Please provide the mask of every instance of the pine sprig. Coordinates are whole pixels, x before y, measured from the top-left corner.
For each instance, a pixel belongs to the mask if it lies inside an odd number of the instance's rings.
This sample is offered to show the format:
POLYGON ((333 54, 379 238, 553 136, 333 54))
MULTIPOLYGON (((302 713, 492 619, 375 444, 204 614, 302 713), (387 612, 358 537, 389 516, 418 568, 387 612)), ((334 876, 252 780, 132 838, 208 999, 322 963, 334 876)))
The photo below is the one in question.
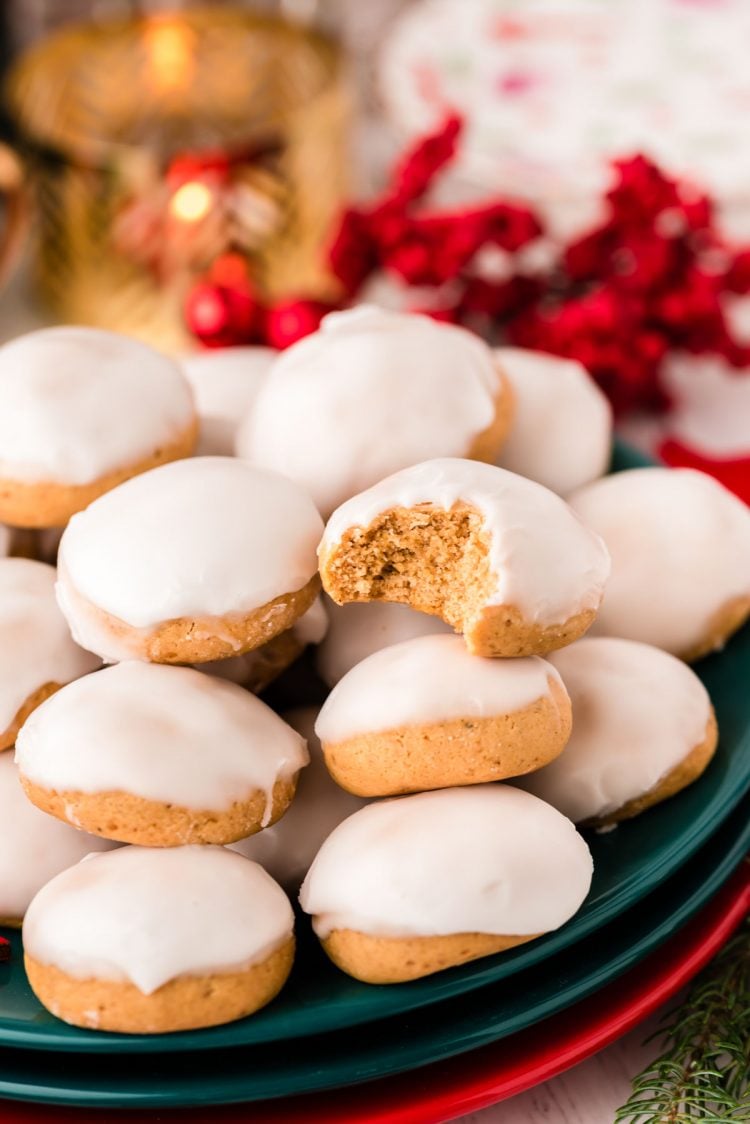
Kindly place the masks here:
POLYGON ((750 922, 749 918, 740 931, 697 978, 682 1005, 665 1015, 662 1026, 649 1040, 662 1039, 664 1052, 634 1079, 632 1096, 616 1113, 615 1124, 690 1124, 698 1119, 710 1124, 750 1122, 750 922))

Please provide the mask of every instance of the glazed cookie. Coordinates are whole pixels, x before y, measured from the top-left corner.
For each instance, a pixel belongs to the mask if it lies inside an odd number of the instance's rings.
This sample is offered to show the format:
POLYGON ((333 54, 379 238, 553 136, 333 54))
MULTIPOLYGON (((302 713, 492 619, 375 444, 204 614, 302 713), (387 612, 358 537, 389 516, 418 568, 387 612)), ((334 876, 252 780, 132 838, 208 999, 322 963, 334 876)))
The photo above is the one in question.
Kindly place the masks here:
POLYGON ((602 635, 619 636, 654 645, 690 662, 723 645, 731 634, 743 624, 750 612, 750 509, 713 478, 694 470, 653 467, 621 472, 594 483, 572 495, 570 502, 581 518, 604 538, 612 558, 612 572, 594 632, 602 635))
POLYGON ((296 893, 322 843, 337 825, 367 802, 346 792, 333 781, 326 767, 319 741, 313 731, 317 708, 307 707, 284 713, 284 719, 306 739, 310 754, 310 763, 300 774, 297 792, 289 810, 279 822, 261 832, 232 844, 230 848, 259 863, 286 889, 296 893))
POLYGON ((421 636, 452 632, 451 627, 436 617, 415 611, 407 605, 385 602, 351 603, 339 606, 326 597, 325 609, 329 619, 328 632, 316 651, 316 669, 330 689, 352 668, 373 653, 393 644, 421 636))
POLYGON ((128 1033, 161 1033, 217 1025, 249 1015, 272 1000, 287 980, 294 956, 293 913, 285 893, 261 867, 222 847, 188 847, 166 850, 124 847, 103 855, 93 855, 55 877, 40 890, 29 907, 23 926, 24 959, 29 982, 39 1001, 57 1017, 75 1026, 128 1033))
POLYGON ((307 611, 289 628, 258 648, 243 655, 198 665, 201 670, 239 685, 255 693, 261 692, 299 658, 309 645, 319 643, 327 633, 328 618, 319 596, 307 611))
POLYGON ((19 527, 61 527, 74 514, 123 481, 157 465, 190 455, 196 441, 197 423, 190 388, 176 363, 143 343, 125 336, 88 327, 55 327, 33 332, 0 347, 0 519, 19 527))
POLYGON ((19 926, 31 899, 46 882, 93 851, 111 849, 115 844, 73 828, 41 812, 29 802, 21 785, 12 754, 2 754, 0 758, 0 926, 19 926))
POLYGON ((439 459, 402 470, 342 505, 330 518, 318 552, 324 589, 337 603, 380 600, 406 603, 420 611, 436 614, 462 633, 471 652, 483 656, 516 656, 540 654, 565 645, 581 636, 594 621, 609 570, 609 556, 602 540, 583 525, 562 499, 542 486, 495 466, 457 459, 439 459))
POLYGON ((274 365, 237 435, 237 453, 251 462, 284 473, 308 490, 322 513, 328 516, 340 503, 394 471, 434 456, 464 456, 493 461, 510 423, 512 407, 508 382, 486 344, 467 330, 414 314, 393 313, 367 305, 324 317, 320 330, 289 348, 274 365))
POLYGON ((577 912, 589 891, 593 867, 588 847, 571 822, 549 805, 523 791, 503 785, 486 785, 426 793, 370 804, 336 827, 317 855, 299 894, 302 908, 313 916, 313 925, 328 955, 343 971, 365 982, 383 984, 411 980, 513 947, 558 928, 577 912))
POLYGON ((214 349, 183 357, 182 366, 193 391, 200 424, 197 455, 233 455, 237 428, 257 395, 267 371, 278 354, 273 348, 248 346, 214 349))
POLYGON ((680 791, 699 777, 710 761, 717 745, 717 726, 710 700, 702 683, 685 664, 662 650, 628 640, 604 638, 586 638, 550 657, 569 691, 573 708, 573 733, 565 750, 552 763, 517 782, 520 786, 551 804, 575 822, 609 825, 633 816, 680 791))
POLYGON ((268 826, 282 816, 293 799, 298 772, 309 760, 304 740, 262 702, 240 687, 191 669, 134 662, 124 662, 65 687, 38 709, 19 734, 15 753, 22 783, 30 800, 44 811, 92 833, 125 842, 167 847, 193 843, 229 843, 268 826))
POLYGON ((571 732, 571 704, 557 671, 539 656, 494 661, 469 654, 460 636, 431 635, 407 641, 377 651, 346 674, 327 698, 315 726, 330 773, 343 788, 360 796, 382 796, 494 781, 524 774, 545 765, 561 753, 571 732))
POLYGON ((12 747, 19 730, 30 713, 45 699, 63 685, 101 666, 97 657, 79 647, 73 640, 55 599, 55 569, 45 564, 22 558, 2 558, 0 562, 0 751, 12 747))
POLYGON ((497 348, 495 355, 511 383, 515 405, 513 424, 497 460, 498 465, 536 481, 563 496, 603 475, 609 466, 612 444, 612 411, 608 401, 581 363, 540 352, 516 348, 497 348))
POLYGON ((314 552, 324 526, 310 498, 291 481, 233 458, 201 457, 161 467, 123 484, 71 520, 60 544, 58 595, 60 605, 78 641, 110 662, 134 658, 166 663, 201 663, 236 655, 257 648, 292 625, 311 605, 320 589, 314 552))

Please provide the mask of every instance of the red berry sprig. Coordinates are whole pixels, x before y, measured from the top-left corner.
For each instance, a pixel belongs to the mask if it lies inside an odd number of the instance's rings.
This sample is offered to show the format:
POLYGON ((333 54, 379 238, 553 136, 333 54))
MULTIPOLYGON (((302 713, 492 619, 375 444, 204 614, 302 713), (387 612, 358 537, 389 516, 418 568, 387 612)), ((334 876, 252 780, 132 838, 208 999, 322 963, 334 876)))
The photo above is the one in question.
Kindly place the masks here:
MULTIPOLYGON (((559 250, 553 263, 531 277, 516 256, 544 233, 541 221, 530 208, 503 199, 459 210, 431 210, 426 203, 431 187, 456 153, 461 131, 461 119, 451 115, 438 131, 417 143, 397 164, 386 191, 369 206, 349 208, 341 218, 329 249, 329 265, 342 290, 338 308, 352 303, 368 279, 381 270, 407 287, 436 289, 435 306, 414 308, 443 320, 468 324, 495 338, 577 359, 593 374, 619 412, 667 405, 659 373, 666 353, 676 349, 720 355, 736 368, 750 366, 750 349, 734 338, 722 306, 725 294, 750 294, 750 249, 728 247, 718 232, 711 200, 688 184, 671 178, 642 155, 613 164, 614 182, 606 197, 606 217, 600 225, 559 250), (506 266, 496 278, 477 268, 480 251, 500 251, 506 266)), ((321 317, 335 306, 303 296, 268 307, 256 297, 247 267, 244 275, 224 282, 211 275, 201 280, 187 299, 188 322, 195 335, 210 347, 264 341, 282 349, 318 328, 321 317)))

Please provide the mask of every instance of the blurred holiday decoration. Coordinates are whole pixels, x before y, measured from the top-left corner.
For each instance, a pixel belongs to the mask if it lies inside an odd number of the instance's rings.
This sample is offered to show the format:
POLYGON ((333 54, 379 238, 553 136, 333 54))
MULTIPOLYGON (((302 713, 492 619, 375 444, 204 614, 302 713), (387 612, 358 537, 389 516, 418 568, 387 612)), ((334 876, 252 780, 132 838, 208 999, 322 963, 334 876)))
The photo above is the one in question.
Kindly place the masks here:
POLYGON ((3 199, 4 218, 0 240, 0 287, 4 284, 16 264, 22 248, 27 227, 28 211, 26 196, 23 187, 23 169, 14 152, 4 144, 0 144, 0 193, 3 199))
MULTIPOLYGON (((449 211, 428 205, 429 195, 458 150, 462 121, 451 115, 437 132, 422 140, 400 161, 384 194, 369 206, 346 209, 330 247, 330 266, 342 288, 341 304, 360 298, 375 277, 388 277, 402 307, 472 326, 490 339, 503 340, 580 360, 596 378, 619 412, 663 407, 669 401, 664 362, 676 352, 713 356, 735 371, 750 366, 750 348, 730 310, 732 302, 750 291, 750 250, 731 246, 717 232, 711 201, 689 184, 669 178, 641 155, 613 163, 614 185, 600 202, 601 223, 564 245, 547 238, 541 219, 526 205, 500 199, 449 211)), ((227 286, 210 273, 193 292, 194 303, 210 295, 216 306, 222 344, 264 340, 282 348, 315 329, 330 306, 301 289, 298 300, 273 306, 255 299, 251 317, 241 298, 247 283, 242 276, 227 286)), ((190 303, 191 326, 198 337, 211 344, 216 329, 206 330, 190 303)))
POLYGON ((7 98, 19 135, 19 147, 28 167, 38 219, 34 277, 57 317, 122 330, 175 350, 189 343, 183 312, 185 298, 197 275, 229 259, 234 285, 241 272, 247 290, 276 300, 299 286, 323 300, 332 290, 320 247, 340 206, 345 183, 344 143, 347 106, 337 46, 329 39, 300 25, 221 6, 63 28, 26 52, 12 71, 7 98))
POLYGON ((378 83, 388 114, 405 139, 435 129, 449 108, 465 117, 466 129, 461 155, 454 168, 454 190, 504 192, 536 206, 551 234, 567 241, 600 220, 599 204, 611 185, 611 161, 640 151, 672 178, 695 180, 713 198, 724 233, 750 241, 750 133, 746 126, 750 95, 747 63, 750 5, 741 0, 463 0, 459 19, 454 0, 417 0, 393 23, 379 56, 378 83))

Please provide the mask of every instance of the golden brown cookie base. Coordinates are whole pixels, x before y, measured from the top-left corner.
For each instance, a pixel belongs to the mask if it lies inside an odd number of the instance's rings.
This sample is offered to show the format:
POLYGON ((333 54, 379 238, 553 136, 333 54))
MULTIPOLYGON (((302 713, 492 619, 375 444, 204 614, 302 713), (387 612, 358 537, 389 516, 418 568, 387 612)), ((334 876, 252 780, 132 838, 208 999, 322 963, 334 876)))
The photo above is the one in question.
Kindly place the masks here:
POLYGON ((43 964, 26 955, 24 961, 31 988, 41 1003, 55 1016, 72 1025, 86 1028, 126 1033, 150 1034, 194 1029, 227 1023, 250 1015, 270 1002, 282 988, 290 972, 294 956, 294 937, 290 939, 262 962, 243 971, 201 976, 182 976, 167 983, 148 996, 128 982, 76 978, 50 965, 43 964))
POLYGON ((510 381, 499 364, 496 364, 501 388, 495 400, 495 416, 491 425, 476 437, 466 455, 468 459, 494 464, 511 427, 515 412, 515 398, 510 381))
POLYGON ((388 984, 410 981, 493 954, 505 951, 532 940, 542 934, 523 936, 504 936, 476 933, 453 934, 444 936, 394 938, 374 936, 348 929, 333 930, 321 943, 329 958, 343 971, 362 982, 374 984, 388 984))
POLYGON ((515 606, 488 605, 498 583, 489 566, 489 541, 480 511, 460 502, 448 511, 425 504, 409 508, 395 508, 380 514, 370 525, 351 527, 319 560, 324 590, 338 603, 380 600, 407 604, 419 611, 438 616, 464 635, 468 649, 475 655, 490 657, 512 657, 546 653, 566 645, 583 635, 596 618, 593 609, 578 613, 561 623, 545 626, 527 620, 515 606))
POLYGON ((0 752, 12 748, 15 744, 17 734, 31 713, 63 685, 55 682, 48 682, 40 687, 28 697, 16 714, 9 727, 0 734, 0 752))
POLYGON ((705 637, 702 641, 684 653, 678 654, 686 662, 691 663, 713 652, 721 649, 732 635, 743 625, 750 615, 750 597, 739 597, 727 602, 714 616, 710 624, 705 637))
MULTIPOLYGON (((120 842, 156 847, 169 847, 193 844, 228 844, 261 831, 266 807, 266 793, 258 791, 247 801, 235 801, 227 811, 205 811, 149 800, 121 791, 87 793, 70 790, 59 792, 40 787, 21 774, 21 783, 30 801, 43 811, 92 834, 120 842)), ((297 780, 296 776, 290 780, 278 780, 274 786, 272 812, 266 826, 271 826, 283 815, 294 797, 297 780)))
POLYGON ((131 652, 131 657, 157 663, 181 664, 202 663, 233 657, 258 648, 289 628, 304 614, 318 595, 320 588, 320 578, 316 573, 303 588, 280 596, 247 614, 238 613, 219 617, 184 617, 166 621, 149 630, 133 627, 88 602, 76 591, 75 596, 85 607, 86 612, 96 619, 99 628, 108 632, 131 652))
POLYGON ((692 749, 684 759, 661 779, 656 786, 646 793, 629 801, 619 809, 605 816, 585 821, 584 826, 606 827, 634 817, 649 808, 671 797, 695 781, 704 771, 714 755, 718 741, 718 729, 713 708, 707 725, 705 740, 692 749))
POLYGON ((0 928, 9 928, 20 929, 22 925, 23 920, 22 918, 0 917, 0 928))
POLYGON ((566 646, 583 636, 592 625, 596 617, 595 610, 585 610, 558 624, 543 626, 526 620, 515 607, 502 605, 486 607, 480 618, 473 623, 468 633, 464 634, 467 647, 473 654, 486 657, 519 657, 529 655, 543 655, 566 646))
POLYGON ((450 720, 429 725, 408 726, 356 736, 340 743, 323 743, 325 761, 331 775, 342 788, 359 796, 384 796, 497 781, 531 772, 547 764, 562 752, 570 735, 572 719, 570 700, 559 682, 550 676, 549 681, 552 698, 542 697, 523 709, 506 715, 450 720))
POLYGON ((165 444, 148 456, 89 483, 79 485, 58 483, 49 481, 31 483, 9 479, 0 479, 0 521, 12 526, 26 528, 47 528, 64 526, 73 515, 85 508, 96 499, 128 479, 163 464, 191 456, 197 440, 198 421, 194 418, 188 427, 173 441, 165 444))

